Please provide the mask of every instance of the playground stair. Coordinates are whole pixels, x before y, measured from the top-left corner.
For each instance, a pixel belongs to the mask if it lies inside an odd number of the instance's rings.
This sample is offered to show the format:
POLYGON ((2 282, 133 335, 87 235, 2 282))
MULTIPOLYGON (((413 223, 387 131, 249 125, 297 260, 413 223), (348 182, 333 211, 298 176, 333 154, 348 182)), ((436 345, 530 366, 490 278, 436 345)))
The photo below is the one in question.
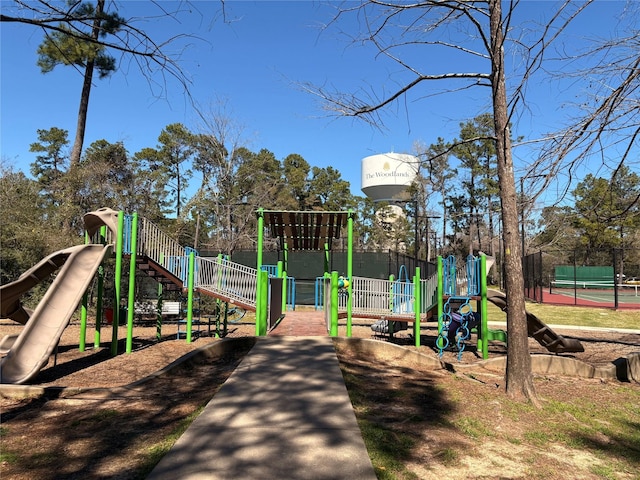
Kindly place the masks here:
POLYGON ((162 285, 164 291, 181 291, 183 288, 183 284, 181 280, 163 267, 146 256, 138 256, 136 259, 136 266, 142 271, 162 285))

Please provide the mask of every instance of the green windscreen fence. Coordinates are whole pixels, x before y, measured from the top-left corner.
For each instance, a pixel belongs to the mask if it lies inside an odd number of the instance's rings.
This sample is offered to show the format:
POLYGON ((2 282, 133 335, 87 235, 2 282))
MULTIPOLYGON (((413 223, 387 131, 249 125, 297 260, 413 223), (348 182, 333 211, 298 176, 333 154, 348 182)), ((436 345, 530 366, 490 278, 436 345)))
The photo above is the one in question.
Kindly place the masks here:
POLYGON ((578 266, 564 265, 562 266, 555 266, 555 279, 557 283, 559 281, 568 282, 609 283, 613 283, 614 273, 613 266, 578 266))
MULTIPOLYGON (((398 276, 401 266, 404 266, 411 278, 417 265, 421 270, 421 276, 424 280, 436 272, 436 265, 422 260, 417 260, 412 257, 396 252, 389 251, 387 252, 354 252, 352 261, 353 275, 362 277, 384 279, 388 279, 390 275, 398 276)), ((324 252, 316 251, 296 251, 289 252, 287 274, 297 280, 313 280, 317 277, 322 276, 324 272, 324 252)), ((330 271, 336 271, 342 275, 347 273, 347 252, 341 251, 333 251, 329 253, 330 263, 330 271)), ((238 251, 233 254, 232 261, 255 268, 256 264, 256 251, 238 251)), ((263 265, 276 265, 278 260, 282 260, 282 252, 266 251, 263 254, 263 265)))

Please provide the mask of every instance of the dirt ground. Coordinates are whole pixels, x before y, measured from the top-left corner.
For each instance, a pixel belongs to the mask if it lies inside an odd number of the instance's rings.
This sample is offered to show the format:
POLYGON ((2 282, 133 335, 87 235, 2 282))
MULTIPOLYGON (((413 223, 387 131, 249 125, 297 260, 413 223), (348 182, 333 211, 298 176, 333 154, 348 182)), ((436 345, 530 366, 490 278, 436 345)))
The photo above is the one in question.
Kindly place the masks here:
MULTIPOLYGON (((5 479, 128 479, 143 478, 198 411, 212 397, 246 352, 198 364, 188 363, 166 375, 131 385, 167 366, 189 352, 217 339, 206 335, 196 336, 192 343, 176 339, 176 325, 165 325, 161 341, 156 341, 154 327, 134 327, 133 353, 111 356, 109 345, 111 330, 103 330, 101 348, 93 349, 93 330, 88 331, 86 352, 78 351, 79 325, 72 324, 64 333, 55 356, 31 384, 49 388, 43 398, 0 398, 1 420, 0 434, 1 450, 0 478, 5 479)), ((392 444, 402 444, 399 430, 422 443, 404 461, 405 473, 392 476, 377 470, 380 478, 640 478, 640 470, 616 472, 618 476, 603 477, 593 473, 592 463, 603 462, 597 458, 574 458, 560 448, 550 451, 529 452, 521 444, 502 441, 484 442, 481 452, 468 437, 444 427, 443 412, 451 407, 435 394, 445 389, 462 398, 483 398, 488 406, 478 415, 478 404, 462 402, 458 415, 462 418, 471 411, 490 424, 495 423, 496 415, 506 422, 505 412, 497 412, 494 404, 501 395, 502 376, 485 373, 463 376, 444 371, 428 372, 415 365, 404 365, 395 359, 365 358, 341 349, 339 355, 347 383, 354 382, 366 389, 384 411, 375 412, 374 416, 394 425, 392 444), (411 400, 397 402, 398 389, 411 400), (468 451, 470 455, 452 455, 452 445, 456 451, 468 451), (497 463, 492 459, 499 453, 503 459, 497 463), (509 449, 508 460, 504 460, 504 450, 509 449), (567 476, 565 468, 574 473, 567 476)), ((625 401, 611 382, 560 377, 537 376, 536 388, 545 402, 587 398, 603 409, 610 402, 625 401)), ((593 365, 606 365, 619 358, 640 350, 640 334, 569 330, 557 332, 581 340, 586 352, 567 355, 593 365)), ((427 331, 420 352, 437 358, 434 331, 427 331)), ((526 431, 528 422, 541 421, 534 414, 527 421, 523 415, 504 424, 504 428, 526 431)), ((228 337, 251 337, 255 333, 253 325, 231 325, 228 337)), ((20 330, 13 322, 0 320, 0 337, 20 330)), ((372 339, 369 325, 354 325, 353 336, 372 339)), ((480 359, 470 347, 462 356, 462 363, 477 363, 480 359)), ((504 355, 504 345, 497 343, 490 347, 490 357, 504 355)), ((401 333, 395 342, 414 349, 410 338, 401 333)), ((531 339, 531 354, 548 353, 531 339)), ((457 354, 447 351, 442 360, 457 363, 457 354)), ((120 328, 119 339, 126 338, 126 328, 120 328)), ((124 340, 120 340, 119 351, 124 352, 124 340)), ((640 395, 640 386, 631 386, 640 395)))

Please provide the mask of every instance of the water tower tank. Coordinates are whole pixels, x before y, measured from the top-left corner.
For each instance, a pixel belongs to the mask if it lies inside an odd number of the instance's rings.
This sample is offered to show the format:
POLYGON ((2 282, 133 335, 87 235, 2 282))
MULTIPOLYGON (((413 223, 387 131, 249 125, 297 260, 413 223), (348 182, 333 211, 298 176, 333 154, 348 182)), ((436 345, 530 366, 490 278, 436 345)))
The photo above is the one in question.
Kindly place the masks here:
POLYGON ((366 157, 362 159, 361 172, 362 190, 365 195, 375 201, 397 201, 408 200, 407 189, 415 179, 418 166, 418 159, 413 155, 394 153, 386 153, 366 157))

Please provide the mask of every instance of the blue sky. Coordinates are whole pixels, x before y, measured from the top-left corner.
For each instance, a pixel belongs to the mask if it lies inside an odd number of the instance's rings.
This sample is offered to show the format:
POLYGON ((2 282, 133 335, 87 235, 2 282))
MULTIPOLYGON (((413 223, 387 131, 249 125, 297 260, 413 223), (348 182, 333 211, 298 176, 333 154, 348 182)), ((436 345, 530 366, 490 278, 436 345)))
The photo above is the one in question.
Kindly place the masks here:
MULTIPOLYGON (((433 143, 439 136, 449 140, 458 135, 460 123, 489 110, 488 89, 474 90, 434 97, 419 90, 384 112, 385 129, 379 130, 351 118, 335 118, 322 109, 319 99, 300 89, 300 84, 309 83, 347 92, 363 89, 394 89, 398 67, 376 57, 372 48, 352 44, 343 33, 358 27, 356 16, 322 32, 319 27, 332 19, 337 5, 313 1, 226 1, 227 23, 221 20, 219 1, 191 2, 198 12, 180 15, 180 23, 165 20, 140 24, 151 37, 161 40, 185 32, 203 39, 190 41, 191 46, 182 53, 181 65, 192 79, 191 94, 202 106, 222 100, 227 104, 226 114, 244 126, 244 141, 250 150, 269 149, 280 159, 293 152, 301 155, 313 166, 337 168, 351 185, 352 193, 360 195, 360 164, 362 157, 391 151, 412 154, 414 142, 433 143)), ((58 67, 47 75, 39 73, 36 51, 43 34, 32 26, 2 23, 0 27, 1 53, 1 161, 26 172, 35 157, 28 146, 37 140, 37 129, 65 128, 73 141, 82 76, 70 67, 58 67)), ((176 81, 169 79, 166 99, 155 98, 135 66, 124 63, 110 79, 94 81, 84 148, 95 140, 122 141, 132 154, 144 147, 155 147, 162 128, 177 121, 198 132, 200 122, 176 81)), ((531 108, 518 119, 513 133, 531 138, 558 127, 566 120, 567 110, 559 108, 564 90, 557 85, 542 82, 531 85, 528 95, 531 108)), ((616 26, 614 14, 625 4, 599 0, 571 28, 576 42, 583 36, 610 35, 616 26)), ((554 2, 523 1, 522 16, 530 21, 553 10, 554 2)), ((452 57, 427 58, 416 56, 416 61, 444 71, 458 71, 461 65, 452 57)), ((121 3, 121 16, 145 16, 150 3, 130 1, 121 3)), ((533 152, 516 150, 516 162, 521 163, 533 152)), ((10 2, 2 1, 2 9, 10 2)))

